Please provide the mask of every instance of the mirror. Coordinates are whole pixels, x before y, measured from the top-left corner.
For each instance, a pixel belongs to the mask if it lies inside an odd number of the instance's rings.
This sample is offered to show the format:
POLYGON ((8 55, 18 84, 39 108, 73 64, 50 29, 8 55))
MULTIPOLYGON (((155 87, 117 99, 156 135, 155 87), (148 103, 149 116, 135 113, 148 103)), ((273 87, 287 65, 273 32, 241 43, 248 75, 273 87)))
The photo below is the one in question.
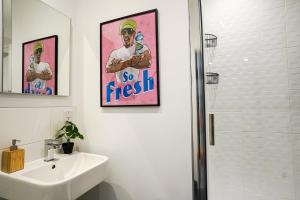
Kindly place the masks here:
POLYGON ((2 43, 2 68, 0 71, 0 89, 2 93, 12 93, 38 95, 50 95, 69 96, 69 92, 70 52, 70 36, 71 22, 70 18, 47 4, 39 0, 2 0, 2 26, 3 30, 2 43))

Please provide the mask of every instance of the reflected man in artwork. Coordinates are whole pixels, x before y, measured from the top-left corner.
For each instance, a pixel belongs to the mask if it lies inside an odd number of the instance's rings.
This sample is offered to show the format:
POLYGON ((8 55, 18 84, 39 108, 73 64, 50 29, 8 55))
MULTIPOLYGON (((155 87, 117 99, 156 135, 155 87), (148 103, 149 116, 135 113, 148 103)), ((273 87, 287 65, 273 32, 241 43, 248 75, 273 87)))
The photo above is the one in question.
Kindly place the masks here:
POLYGON ((139 73, 140 69, 150 68, 151 64, 151 54, 150 50, 143 42, 144 37, 141 32, 136 33, 137 27, 137 22, 131 19, 126 19, 121 22, 119 29, 119 32, 122 38, 123 46, 118 49, 114 50, 110 55, 108 61, 106 65, 106 73, 115 73, 117 82, 120 83, 124 83, 128 80, 128 76, 130 81, 137 81, 139 77, 139 73))
POLYGON ((26 72, 27 81, 32 83, 33 89, 36 91, 40 91, 45 89, 46 83, 47 81, 52 79, 52 73, 49 64, 46 62, 42 62, 41 60, 41 56, 43 52, 44 48, 42 41, 38 41, 34 43, 33 50, 33 54, 30 58, 30 63, 28 67, 27 74, 26 72))

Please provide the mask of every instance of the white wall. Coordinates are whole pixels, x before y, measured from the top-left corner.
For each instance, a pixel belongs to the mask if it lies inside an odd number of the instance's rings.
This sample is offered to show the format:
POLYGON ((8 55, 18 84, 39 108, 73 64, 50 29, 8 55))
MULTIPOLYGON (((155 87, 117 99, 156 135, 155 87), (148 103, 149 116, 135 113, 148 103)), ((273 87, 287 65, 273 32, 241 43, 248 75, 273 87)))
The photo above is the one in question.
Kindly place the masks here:
POLYGON ((88 199, 121 200, 192 200, 191 140, 190 80, 189 61, 189 36, 188 5, 187 0, 155 0, 151 1, 131 0, 127 1, 119 0, 102 1, 96 0, 77 0, 76 42, 74 49, 76 49, 76 69, 82 68, 78 86, 82 85, 81 89, 83 101, 79 107, 79 111, 82 125, 86 138, 81 146, 82 150, 110 156, 110 173, 106 184, 102 184, 93 195, 84 197, 88 199), (100 70, 100 54, 99 23, 105 21, 131 14, 152 9, 157 7, 159 14, 159 39, 161 106, 157 107, 117 108, 100 108, 100 70))
POLYGON ((220 73, 220 84, 216 87, 207 85, 208 103, 208 111, 216 114, 216 146, 208 148, 209 168, 209 200, 246 200, 250 199, 279 200, 300 200, 299 190, 300 184, 300 134, 299 124, 300 114, 299 106, 300 64, 299 60, 300 30, 300 0, 294 0, 207 0, 203 0, 204 28, 204 33, 212 33, 218 35, 218 45, 213 54, 212 49, 206 49, 206 70, 220 73))
MULTIPOLYGON (((20 139, 23 141, 19 144, 25 149, 25 160, 28 161, 43 157, 44 139, 47 138, 52 137, 59 125, 63 122, 64 118, 63 112, 66 110, 74 109, 73 105, 72 96, 68 97, 31 96, 27 95, 26 96, 18 95, 10 95, 0 94, 0 119, 1 123, 0 130, 0 157, 1 157, 3 148, 9 147, 12 139, 20 139)), ((67 14, 71 14, 68 9, 75 8, 74 2, 65 0, 55 4, 55 7, 64 11, 64 8, 68 8, 66 11, 67 14)), ((6 196, 2 196, 4 191, 0 191, 0 198, 6 196)), ((76 94, 76 88, 73 92, 73 86, 71 94, 76 94)), ((76 74, 76 70, 72 70, 72 75, 76 74)), ((73 14, 69 16, 73 19, 73 14)), ((76 113, 74 113, 74 117, 76 117, 76 113)))
POLYGON ((11 67, 12 79, 11 78, 12 85, 11 89, 13 93, 22 93, 22 54, 22 43, 54 35, 58 35, 58 67, 57 73, 58 95, 67 96, 69 95, 69 91, 70 55, 70 19, 60 12, 46 4, 38 0, 29 0, 25 1, 21 0, 12 0, 12 53, 12 63, 11 67), (32 9, 35 12, 28 12, 32 9))

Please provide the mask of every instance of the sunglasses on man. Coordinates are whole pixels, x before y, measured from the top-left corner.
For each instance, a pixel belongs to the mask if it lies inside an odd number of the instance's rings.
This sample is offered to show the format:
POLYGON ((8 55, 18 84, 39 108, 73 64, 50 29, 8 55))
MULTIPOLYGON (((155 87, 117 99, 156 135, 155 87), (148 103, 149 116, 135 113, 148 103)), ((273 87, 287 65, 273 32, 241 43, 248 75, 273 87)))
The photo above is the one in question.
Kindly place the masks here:
POLYGON ((121 33, 123 35, 125 35, 127 33, 129 35, 131 35, 134 31, 134 30, 130 28, 126 28, 122 30, 121 33))

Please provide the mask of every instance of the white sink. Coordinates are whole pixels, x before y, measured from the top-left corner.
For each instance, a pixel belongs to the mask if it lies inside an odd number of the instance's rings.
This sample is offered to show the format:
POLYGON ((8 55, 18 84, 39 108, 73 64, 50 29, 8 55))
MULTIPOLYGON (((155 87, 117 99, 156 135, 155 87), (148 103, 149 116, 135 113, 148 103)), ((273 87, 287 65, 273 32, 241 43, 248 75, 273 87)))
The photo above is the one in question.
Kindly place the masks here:
POLYGON ((56 161, 46 162, 41 159, 25 164, 25 169, 11 174, 0 172, 0 197, 12 200, 30 199, 31 200, 72 200, 77 198, 104 180, 107 175, 107 167, 108 157, 92 154, 76 152, 70 155, 58 154, 54 156, 59 160, 56 161))

